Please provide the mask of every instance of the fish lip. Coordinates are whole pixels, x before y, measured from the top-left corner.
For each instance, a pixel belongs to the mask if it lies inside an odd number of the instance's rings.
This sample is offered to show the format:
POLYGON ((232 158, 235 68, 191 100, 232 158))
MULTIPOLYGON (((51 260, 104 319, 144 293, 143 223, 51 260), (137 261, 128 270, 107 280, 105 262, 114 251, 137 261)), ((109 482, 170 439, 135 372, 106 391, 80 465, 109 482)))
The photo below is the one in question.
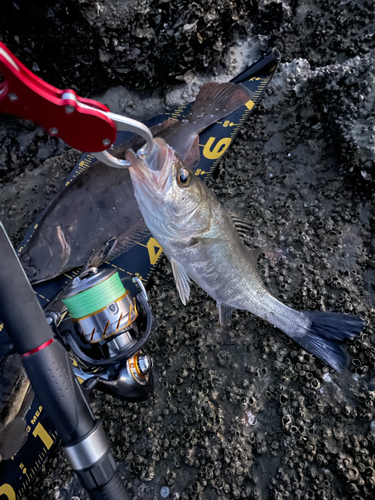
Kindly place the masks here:
POLYGON ((151 171, 144 163, 138 155, 131 149, 130 149, 126 151, 125 157, 127 161, 131 164, 131 167, 136 174, 141 180, 145 181, 150 180, 151 175, 151 171))
POLYGON ((148 164, 147 156, 137 153, 130 149, 126 153, 125 158, 131 165, 132 170, 143 184, 147 185, 155 190, 156 187, 158 191, 163 192, 169 177, 169 168, 168 168, 173 160, 174 155, 174 151, 162 138, 156 138, 154 141, 154 148, 158 148, 155 153, 160 155, 160 159, 163 163, 161 169, 159 170, 152 169, 148 164))
POLYGON ((26 274, 29 279, 34 277, 37 273, 36 267, 32 265, 27 265, 25 264, 24 263, 23 268, 26 274))

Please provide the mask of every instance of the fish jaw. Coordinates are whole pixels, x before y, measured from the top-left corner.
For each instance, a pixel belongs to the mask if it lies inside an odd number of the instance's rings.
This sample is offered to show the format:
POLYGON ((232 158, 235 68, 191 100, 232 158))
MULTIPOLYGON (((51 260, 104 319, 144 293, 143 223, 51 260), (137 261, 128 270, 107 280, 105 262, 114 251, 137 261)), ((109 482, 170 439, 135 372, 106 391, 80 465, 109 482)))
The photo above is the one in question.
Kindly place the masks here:
POLYGON ((188 241, 196 237, 196 233, 202 231, 202 221, 196 217, 198 209, 204 209, 206 203, 204 194, 193 172, 187 170, 185 166, 173 149, 160 138, 155 138, 155 156, 150 158, 140 154, 135 155, 131 150, 127 152, 126 159, 131 163, 130 174, 133 184, 135 196, 147 226, 153 235, 160 242, 166 238, 188 241), (178 181, 178 173, 185 169, 189 176, 189 183, 184 188, 178 181), (158 170, 150 169, 149 165, 154 168, 158 162, 158 170), (193 223, 198 219, 198 227, 193 223))
POLYGON ((164 196, 167 185, 167 181, 170 176, 175 157, 175 153, 173 149, 167 145, 163 139, 155 138, 153 149, 150 154, 146 156, 138 152, 136 155, 133 150, 129 149, 126 153, 126 160, 131 164, 130 173, 133 183, 141 183, 156 195, 160 197, 164 196))
POLYGON ((21 263, 31 284, 36 284, 53 278, 59 275, 66 265, 70 257, 71 249, 66 239, 63 229, 59 226, 55 227, 51 226, 46 226, 43 231, 39 233, 39 237, 30 241, 20 258, 21 263))
POLYGON ((23 268, 31 284, 36 284, 49 278, 49 273, 46 272, 49 266, 50 261, 52 257, 52 250, 49 244, 43 239, 38 241, 39 245, 33 245, 31 242, 30 247, 26 247, 25 253, 20 257, 20 261, 23 268), (41 261, 41 252, 43 255, 43 262, 40 262, 43 267, 38 267, 37 262, 41 261))

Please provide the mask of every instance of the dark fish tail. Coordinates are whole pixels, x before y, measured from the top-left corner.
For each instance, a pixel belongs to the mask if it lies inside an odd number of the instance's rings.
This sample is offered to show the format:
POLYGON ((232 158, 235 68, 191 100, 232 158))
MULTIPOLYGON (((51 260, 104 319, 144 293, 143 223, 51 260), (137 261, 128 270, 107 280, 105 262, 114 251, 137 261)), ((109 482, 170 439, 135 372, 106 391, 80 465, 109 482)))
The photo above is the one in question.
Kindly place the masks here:
POLYGON ((346 357, 341 348, 340 344, 347 339, 353 339, 360 333, 364 325, 364 321, 360 318, 340 313, 310 312, 305 312, 310 324, 303 336, 294 337, 292 334, 291 337, 309 352, 315 355, 339 372, 346 366, 346 357))
POLYGON ((27 437, 26 427, 26 423, 24 419, 20 417, 17 417, 0 432, 0 460, 7 460, 17 453, 22 446, 25 441, 27 437))
POLYGON ((24 417, 27 413, 30 407, 33 402, 35 394, 31 386, 30 384, 27 391, 23 402, 18 413, 19 416, 24 417))
POLYGON ((176 123, 172 126, 161 131, 157 136, 164 138, 167 143, 174 149, 189 168, 194 168, 199 160, 199 142, 197 139, 197 134, 233 112, 248 102, 254 94, 243 86, 229 82, 227 83, 220 83, 212 82, 203 84, 193 105, 189 113, 186 114, 183 119, 176 123))
POLYGON ((195 134, 200 132, 217 121, 232 113, 240 107, 248 102, 253 94, 246 87, 236 84, 230 82, 226 83, 222 83, 210 82, 203 85, 200 90, 196 100, 193 105, 191 110, 185 118, 194 126, 195 134))

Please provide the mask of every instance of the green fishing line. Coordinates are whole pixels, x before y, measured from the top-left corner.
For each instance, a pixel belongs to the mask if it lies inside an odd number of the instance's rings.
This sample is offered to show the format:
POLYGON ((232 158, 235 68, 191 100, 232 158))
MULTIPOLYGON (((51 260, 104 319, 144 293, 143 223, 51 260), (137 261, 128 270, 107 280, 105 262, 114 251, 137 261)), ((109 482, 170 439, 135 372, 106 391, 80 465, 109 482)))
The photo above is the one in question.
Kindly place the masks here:
POLYGON ((67 307, 72 318, 82 318, 104 308, 124 295, 126 291, 117 272, 114 275, 92 287, 75 295, 74 296, 62 299, 63 302, 67 307))

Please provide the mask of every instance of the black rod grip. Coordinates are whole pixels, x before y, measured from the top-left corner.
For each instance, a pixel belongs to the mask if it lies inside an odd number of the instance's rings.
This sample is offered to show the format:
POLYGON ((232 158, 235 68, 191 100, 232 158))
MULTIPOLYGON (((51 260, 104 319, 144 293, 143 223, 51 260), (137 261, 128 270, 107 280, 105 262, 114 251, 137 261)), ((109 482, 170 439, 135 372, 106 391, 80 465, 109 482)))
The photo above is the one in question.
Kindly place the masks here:
POLYGON ((17 352, 21 354, 28 352, 40 346, 52 338, 53 334, 47 322, 41 307, 21 265, 1 222, 0 223, 0 319, 4 324, 6 330, 17 352))
POLYGON ((48 416, 55 427, 64 445, 71 444, 89 434, 95 425, 95 419, 73 373, 71 362, 63 346, 56 340, 49 345, 33 354, 23 357, 23 363, 38 400, 45 409, 48 416))
POLYGON ((92 500, 130 500, 130 496, 126 491, 118 475, 116 473, 108 483, 101 487, 95 490, 89 492, 90 496, 92 500))

